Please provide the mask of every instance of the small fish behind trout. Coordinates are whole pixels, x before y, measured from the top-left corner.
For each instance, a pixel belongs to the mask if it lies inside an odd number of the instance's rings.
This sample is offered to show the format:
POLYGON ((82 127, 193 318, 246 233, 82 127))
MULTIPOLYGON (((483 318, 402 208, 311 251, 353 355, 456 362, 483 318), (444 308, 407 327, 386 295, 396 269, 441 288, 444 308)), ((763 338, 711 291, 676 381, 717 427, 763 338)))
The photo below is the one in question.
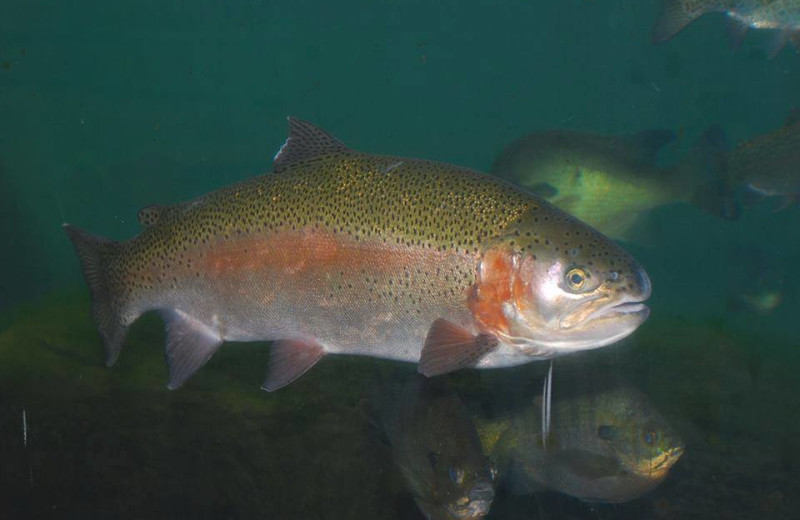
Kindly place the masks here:
POLYGON ((290 118, 290 136, 275 157, 274 172, 225 187, 189 202, 167 207, 150 206, 139 212, 144 231, 128 241, 117 242, 95 236, 65 223, 64 228, 76 248, 92 298, 92 313, 107 352, 107 365, 115 363, 129 326, 145 311, 158 310, 166 322, 169 388, 177 388, 210 359, 224 341, 274 341, 264 389, 271 391, 293 382, 327 354, 353 354, 415 362, 427 377, 467 367, 485 368, 504 367, 608 345, 632 333, 648 317, 649 278, 636 261, 612 241, 538 197, 491 176, 443 163, 358 153, 309 123, 290 118))

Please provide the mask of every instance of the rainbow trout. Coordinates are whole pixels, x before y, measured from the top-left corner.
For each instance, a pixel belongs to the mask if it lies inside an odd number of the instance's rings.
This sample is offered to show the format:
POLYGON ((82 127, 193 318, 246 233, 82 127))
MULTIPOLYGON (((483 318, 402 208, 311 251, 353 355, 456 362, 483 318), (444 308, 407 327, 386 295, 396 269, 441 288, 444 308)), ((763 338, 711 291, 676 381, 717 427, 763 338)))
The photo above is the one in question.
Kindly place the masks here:
POLYGON ((504 367, 611 344, 632 333, 648 317, 649 278, 640 265, 614 242, 543 200, 494 177, 444 163, 358 153, 313 125, 290 118, 290 134, 274 159, 274 172, 220 189, 192 201, 167 207, 147 207, 139 213, 145 229, 131 240, 118 242, 96 237, 65 223, 65 228, 78 253, 92 297, 92 313, 107 351, 107 365, 116 362, 128 328, 146 310, 159 310, 166 323, 169 388, 177 388, 212 356, 224 341, 274 341, 264 389, 273 391, 295 380, 327 354, 354 354, 414 362, 426 377, 468 367, 504 367))
POLYGON ((654 27, 652 36, 654 43, 662 43, 670 39, 693 21, 705 14, 714 12, 727 14, 728 22, 728 30, 733 46, 739 46, 749 28, 775 30, 775 35, 765 49, 770 58, 776 56, 789 41, 800 52, 800 0, 663 0, 661 11, 654 27))
POLYGON ((731 190, 735 190, 737 187, 746 186, 756 198, 773 197, 783 199, 783 207, 797 204, 800 199, 800 109, 795 109, 790 113, 783 127, 739 143, 735 147, 726 157, 728 180, 731 190))

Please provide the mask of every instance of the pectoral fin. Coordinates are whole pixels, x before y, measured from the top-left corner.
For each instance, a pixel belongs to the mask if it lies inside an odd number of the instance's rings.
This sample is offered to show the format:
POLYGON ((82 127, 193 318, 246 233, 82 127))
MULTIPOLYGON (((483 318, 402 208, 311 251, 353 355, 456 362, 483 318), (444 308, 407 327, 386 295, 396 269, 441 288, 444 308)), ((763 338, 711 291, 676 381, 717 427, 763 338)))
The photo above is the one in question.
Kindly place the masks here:
POLYGON ((505 484, 512 495, 528 495, 543 492, 547 490, 546 479, 542 478, 542 468, 530 467, 535 464, 540 464, 542 461, 535 459, 531 461, 523 460, 529 458, 527 453, 525 458, 521 457, 517 460, 511 460, 504 474, 504 478, 505 484))
POLYGON ((273 342, 267 376, 261 388, 267 391, 275 391, 289 384, 301 376, 317 363, 325 354, 323 347, 312 338, 307 339, 280 340, 273 342))
POLYGON ((475 335, 459 326, 440 318, 431 325, 423 347, 418 368, 418 372, 428 377, 444 374, 463 368, 474 366, 483 356, 496 348, 498 344, 498 339, 489 334, 483 333, 475 335))
POLYGON ((178 309, 162 311, 162 315, 165 321, 167 338, 166 345, 166 359, 169 371, 169 381, 167 387, 172 390, 181 386, 185 381, 208 361, 221 345, 223 341, 218 332, 195 318, 178 309))

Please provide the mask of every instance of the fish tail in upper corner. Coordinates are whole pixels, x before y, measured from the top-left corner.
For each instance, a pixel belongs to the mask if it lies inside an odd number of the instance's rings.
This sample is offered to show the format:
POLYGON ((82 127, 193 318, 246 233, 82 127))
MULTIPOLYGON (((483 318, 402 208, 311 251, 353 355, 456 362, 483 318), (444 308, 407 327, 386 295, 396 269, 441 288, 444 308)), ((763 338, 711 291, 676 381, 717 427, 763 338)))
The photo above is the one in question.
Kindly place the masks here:
POLYGON ((98 236, 94 236, 83 230, 65 223, 63 226, 77 253, 80 260, 83 274, 91 294, 93 317, 107 352, 107 365, 111 367, 117 359, 129 325, 135 317, 126 316, 126 302, 122 301, 121 294, 114 279, 114 273, 109 267, 109 261, 118 251, 119 243, 98 236))
POLYGON ((740 217, 741 210, 728 179, 728 142, 720 125, 713 125, 704 132, 678 167, 677 179, 689 189, 687 201, 706 211, 729 220, 734 220, 740 217))
POLYGON ((706 2, 686 2, 686 0, 662 0, 658 16, 652 31, 652 43, 657 44, 666 42, 682 30, 693 21, 707 12, 706 2))

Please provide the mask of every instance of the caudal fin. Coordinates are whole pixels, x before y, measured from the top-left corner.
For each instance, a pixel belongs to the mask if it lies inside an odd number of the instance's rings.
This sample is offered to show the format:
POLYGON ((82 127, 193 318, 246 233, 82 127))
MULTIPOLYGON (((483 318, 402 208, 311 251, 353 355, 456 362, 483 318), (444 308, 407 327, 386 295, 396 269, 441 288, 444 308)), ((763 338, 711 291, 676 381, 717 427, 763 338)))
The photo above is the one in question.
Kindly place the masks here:
POLYGON ((652 39, 653 43, 658 44, 666 42, 682 30, 693 21, 706 13, 703 7, 694 7, 686 4, 685 0, 662 0, 661 8, 652 32, 652 39))
POLYGON ((109 259, 116 251, 119 246, 117 242, 92 235, 83 230, 65 223, 63 226, 77 253, 81 263, 83 274, 91 294, 93 318, 106 350, 107 356, 106 363, 109 367, 114 364, 118 357, 129 325, 135 318, 124 316, 125 302, 121 301, 118 293, 112 282, 113 273, 109 270, 109 259))
POLYGON ((720 125, 713 125, 706 130, 679 166, 676 178, 688 188, 691 192, 688 197, 689 202, 711 213, 726 219, 734 220, 740 217, 741 210, 731 186, 728 181, 728 146, 726 137, 720 125))

